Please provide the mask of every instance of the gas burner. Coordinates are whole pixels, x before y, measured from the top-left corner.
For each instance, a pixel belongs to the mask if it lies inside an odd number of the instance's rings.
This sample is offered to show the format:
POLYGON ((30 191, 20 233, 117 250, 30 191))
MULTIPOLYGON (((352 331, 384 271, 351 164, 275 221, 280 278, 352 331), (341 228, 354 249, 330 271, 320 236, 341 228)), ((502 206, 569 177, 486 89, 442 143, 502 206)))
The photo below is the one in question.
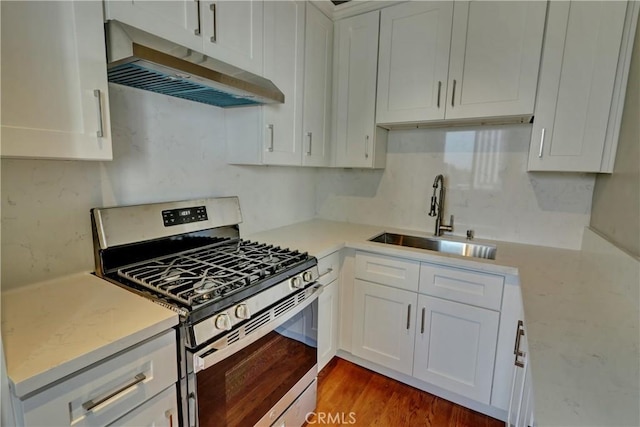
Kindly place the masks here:
POLYGON ((217 285, 212 281, 207 280, 199 287, 194 289, 195 294, 204 294, 209 292, 217 285))
POLYGON ((171 269, 166 272, 163 276, 163 280, 166 282, 172 282, 177 280, 181 278, 182 272, 178 270, 174 269, 171 269))
POLYGON ((163 296, 188 306, 193 307, 222 300, 247 289, 258 283, 269 280, 299 264, 307 262, 309 258, 307 254, 249 241, 228 240, 227 244, 208 246, 149 260, 145 262, 123 267, 117 271, 118 276, 131 281, 148 289, 159 292, 163 296))

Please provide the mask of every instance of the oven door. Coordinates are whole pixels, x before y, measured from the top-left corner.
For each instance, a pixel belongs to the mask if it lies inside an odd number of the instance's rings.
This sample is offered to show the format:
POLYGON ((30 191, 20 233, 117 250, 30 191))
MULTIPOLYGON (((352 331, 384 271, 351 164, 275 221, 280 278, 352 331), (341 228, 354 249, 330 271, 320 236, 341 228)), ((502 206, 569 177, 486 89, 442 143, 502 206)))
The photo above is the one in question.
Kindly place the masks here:
POLYGON ((318 314, 317 297, 321 288, 315 286, 290 297, 260 314, 237 330, 233 330, 208 347, 193 355, 195 369, 189 381, 189 389, 196 392, 190 394, 190 419, 196 418, 198 426, 269 426, 276 422, 282 424, 286 418, 286 425, 303 425, 306 414, 314 410, 316 405, 317 349, 317 318, 318 314))

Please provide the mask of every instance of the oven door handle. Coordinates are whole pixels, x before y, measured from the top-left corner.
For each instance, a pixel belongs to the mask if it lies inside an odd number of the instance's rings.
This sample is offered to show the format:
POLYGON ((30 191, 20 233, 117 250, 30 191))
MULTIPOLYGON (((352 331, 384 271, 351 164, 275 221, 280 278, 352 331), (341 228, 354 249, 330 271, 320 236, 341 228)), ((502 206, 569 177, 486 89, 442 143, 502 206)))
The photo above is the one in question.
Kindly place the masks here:
POLYGON ((302 302, 278 317, 256 329, 236 342, 225 347, 208 354, 215 347, 217 343, 226 339, 226 335, 220 339, 206 347, 193 354, 194 372, 198 372, 208 368, 221 361, 263 337, 295 316, 316 300, 323 290, 324 286, 316 283, 312 286, 313 292, 302 302))

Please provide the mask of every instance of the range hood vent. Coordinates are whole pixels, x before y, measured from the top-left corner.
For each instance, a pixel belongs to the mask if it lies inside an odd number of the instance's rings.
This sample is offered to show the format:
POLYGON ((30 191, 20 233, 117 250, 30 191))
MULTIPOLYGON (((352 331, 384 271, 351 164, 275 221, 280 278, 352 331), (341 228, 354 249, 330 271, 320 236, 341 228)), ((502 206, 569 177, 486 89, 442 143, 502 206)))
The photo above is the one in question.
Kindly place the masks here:
POLYGON ((109 21, 106 25, 108 65, 108 80, 114 83, 225 108, 276 103, 284 103, 284 95, 270 80, 237 68, 200 53, 116 21, 109 21))

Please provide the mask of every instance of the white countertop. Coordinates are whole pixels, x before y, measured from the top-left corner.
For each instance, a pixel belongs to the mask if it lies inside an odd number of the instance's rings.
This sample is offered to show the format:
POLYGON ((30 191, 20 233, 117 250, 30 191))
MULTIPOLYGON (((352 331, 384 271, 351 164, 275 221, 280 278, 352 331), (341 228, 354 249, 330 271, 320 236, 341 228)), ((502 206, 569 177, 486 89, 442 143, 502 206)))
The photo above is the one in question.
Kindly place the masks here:
POLYGON ((401 231, 407 234, 429 236, 429 233, 401 230, 385 227, 320 220, 314 220, 242 237, 305 251, 320 258, 344 247, 381 251, 388 254, 473 268, 520 276, 533 382, 536 420, 539 426, 639 426, 640 376, 639 369, 640 351, 639 310, 640 262, 626 254, 589 230, 585 230, 583 249, 579 251, 495 241, 485 241, 497 245, 496 260, 471 259, 429 251, 368 242, 370 238, 384 231, 401 231))
POLYGON ((67 277, 39 283, 2 293, 2 336, 8 375, 16 396, 22 397, 79 370, 170 328, 179 323, 177 314, 122 288, 87 273, 67 277))

